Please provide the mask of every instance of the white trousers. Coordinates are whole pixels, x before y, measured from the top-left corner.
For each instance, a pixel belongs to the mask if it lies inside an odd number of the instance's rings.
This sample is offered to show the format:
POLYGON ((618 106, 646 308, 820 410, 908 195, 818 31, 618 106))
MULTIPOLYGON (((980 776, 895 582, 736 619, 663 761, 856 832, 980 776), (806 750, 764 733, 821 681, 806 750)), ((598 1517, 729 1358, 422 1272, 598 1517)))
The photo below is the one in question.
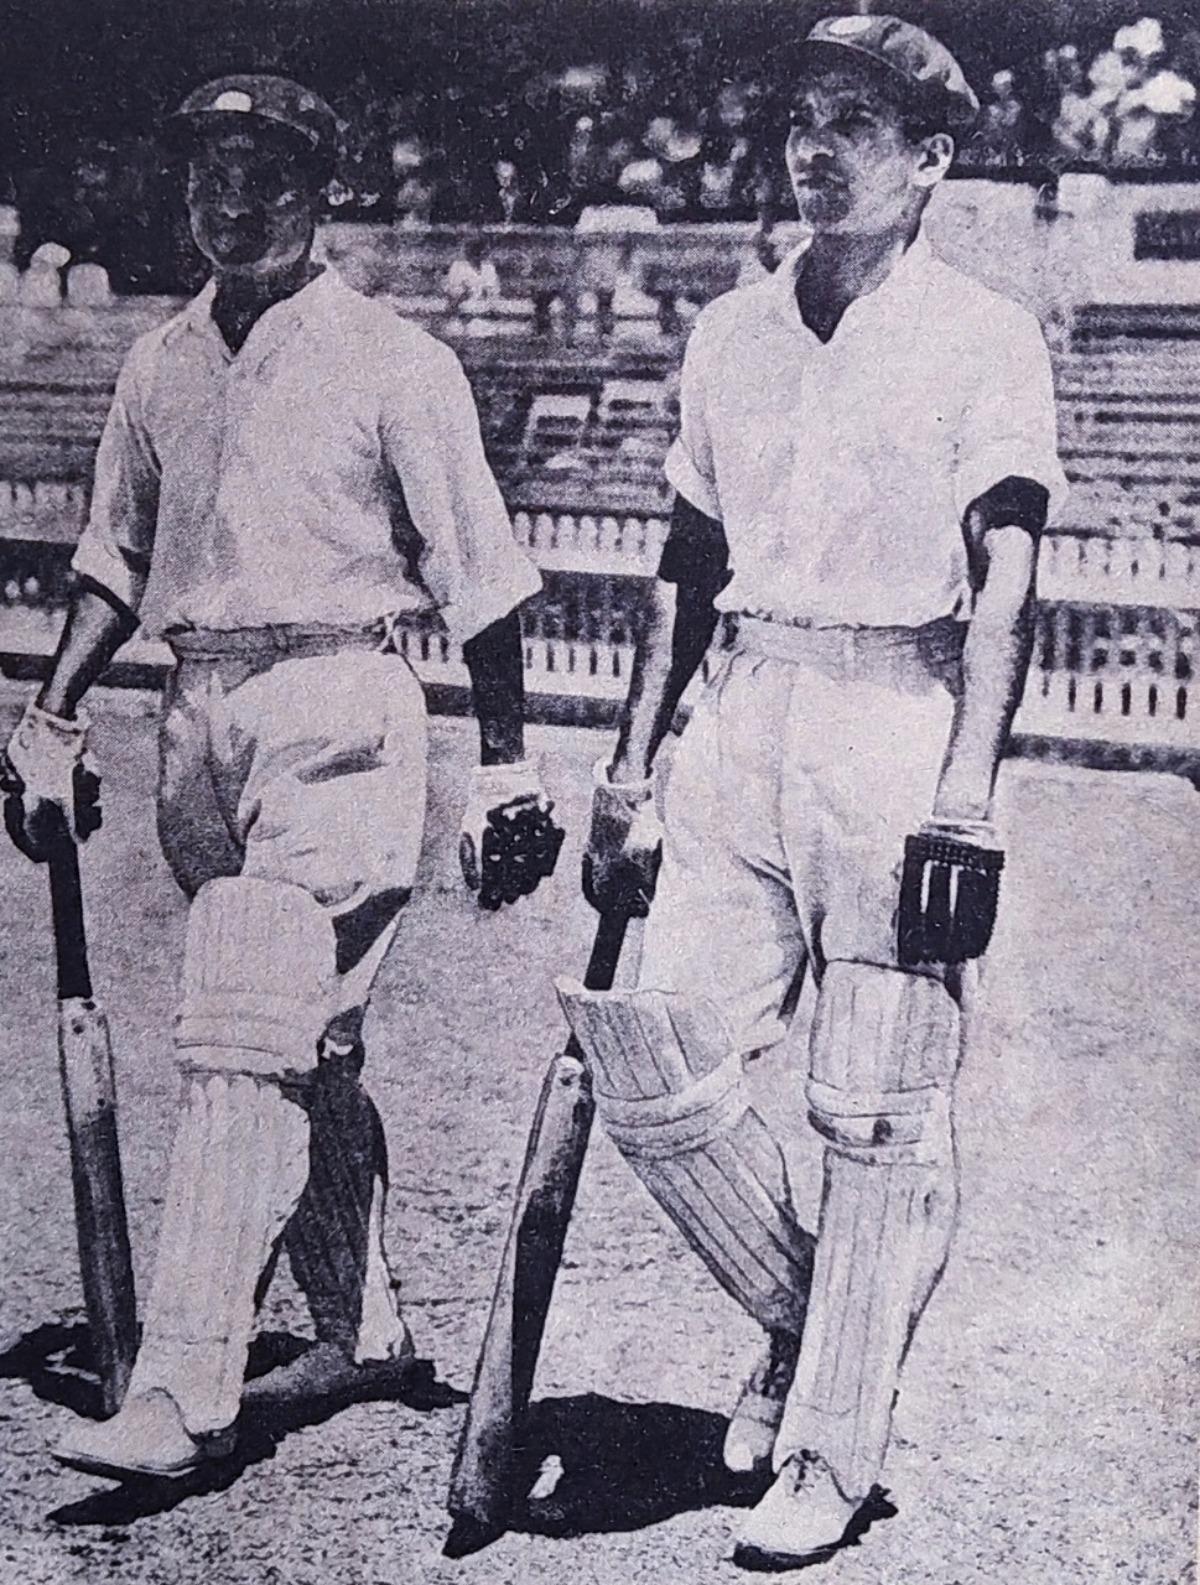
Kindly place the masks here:
POLYGON ((250 641, 245 653, 183 654, 167 686, 161 725, 157 812, 160 843, 172 873, 189 898, 209 879, 240 874, 303 886, 328 910, 342 939, 360 956, 343 972, 340 1003, 347 1010, 361 1006, 396 930, 396 912, 376 914, 375 903, 413 886, 422 839, 426 798, 427 729, 423 690, 404 658, 360 649, 300 658, 274 657, 250 641))
POLYGON ((742 1052, 768 1047, 782 1037, 807 965, 819 976, 832 959, 896 966, 896 915, 905 838, 930 816, 953 717, 959 643, 957 623, 921 630, 797 629, 741 618, 738 644, 709 682, 679 743, 665 788, 663 861, 645 934, 640 985, 708 998, 720 1008, 742 1052))

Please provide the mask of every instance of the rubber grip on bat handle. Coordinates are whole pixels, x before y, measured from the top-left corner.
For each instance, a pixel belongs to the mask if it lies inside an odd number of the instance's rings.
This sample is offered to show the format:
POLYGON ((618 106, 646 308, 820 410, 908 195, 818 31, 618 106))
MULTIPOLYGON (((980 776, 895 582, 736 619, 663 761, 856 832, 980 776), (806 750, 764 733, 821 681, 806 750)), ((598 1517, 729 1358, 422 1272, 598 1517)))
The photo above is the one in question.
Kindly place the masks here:
POLYGON ((48 863, 53 925, 57 964, 58 995, 60 999, 91 998, 92 992, 83 909, 77 846, 63 821, 62 830, 50 848, 48 863))
POLYGON ((601 914, 584 978, 584 988, 594 991, 605 991, 612 988, 631 915, 625 911, 615 911, 601 914))

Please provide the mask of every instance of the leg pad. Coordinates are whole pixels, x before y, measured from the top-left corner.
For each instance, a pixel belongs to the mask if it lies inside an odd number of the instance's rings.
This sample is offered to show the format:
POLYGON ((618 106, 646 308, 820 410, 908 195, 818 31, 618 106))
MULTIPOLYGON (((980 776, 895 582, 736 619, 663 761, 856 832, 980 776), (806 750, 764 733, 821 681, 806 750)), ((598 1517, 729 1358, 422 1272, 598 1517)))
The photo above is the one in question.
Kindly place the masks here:
POLYGON ((821 1223, 808 1319, 796 1375, 774 1454, 778 1469, 789 1456, 808 1449, 824 1458, 847 1499, 862 1500, 878 1477, 887 1446, 899 1371, 913 1328, 945 1262, 956 1205, 956 1174, 950 1116, 950 1093, 959 1053, 959 1011, 939 981, 872 965, 837 962, 828 965, 818 1000, 811 1042, 810 1121, 826 1142, 821 1223))
POLYGON ((784 1162, 776 1142, 743 1093, 741 1061, 717 1009, 709 1003, 656 991, 592 993, 570 980, 558 986, 563 1009, 588 1060, 598 1114, 605 1129, 654 1198, 726 1291, 769 1330, 798 1332, 803 1323, 812 1259, 812 1240, 795 1219, 784 1162))
POLYGON ((355 1038, 342 1049, 326 1038, 316 1073, 304 1092, 311 1130, 309 1181, 286 1231, 285 1243, 294 1276, 308 1302, 318 1340, 336 1343, 349 1358, 386 1358, 407 1343, 407 1331, 399 1314, 382 1238, 387 1178, 387 1149, 381 1117, 359 1078, 362 1061, 362 1044, 355 1038))
POLYGON ((313 896, 301 887, 255 878, 237 877, 210 881, 199 890, 190 909, 185 950, 182 1005, 176 1028, 176 1045, 184 1067, 278 1075, 312 1071, 316 1062, 318 1041, 330 1015, 334 979, 335 937, 332 922, 313 896))
POLYGON ((271 1080, 244 1074, 195 1072, 185 1076, 185 1095, 175 1138, 142 1341, 129 1389, 131 1397, 159 1388, 171 1394, 192 1435, 225 1429, 236 1418, 253 1321, 258 1280, 302 1191, 307 1170, 308 1124, 303 1110, 271 1080))

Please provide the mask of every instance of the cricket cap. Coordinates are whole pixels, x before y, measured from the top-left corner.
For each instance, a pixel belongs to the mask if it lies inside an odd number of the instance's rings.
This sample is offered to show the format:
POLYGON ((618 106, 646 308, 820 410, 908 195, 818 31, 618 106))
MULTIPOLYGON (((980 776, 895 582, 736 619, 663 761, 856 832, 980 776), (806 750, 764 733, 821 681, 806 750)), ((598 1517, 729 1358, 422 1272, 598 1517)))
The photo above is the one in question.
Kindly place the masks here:
POLYGON ((186 151, 199 134, 256 123, 275 127, 320 164, 332 168, 338 150, 338 123, 334 111, 320 96, 293 80, 272 75, 244 74, 227 76, 205 83, 192 92, 167 120, 168 135, 177 146, 186 151))
POLYGON ((957 61, 945 46, 920 27, 889 15, 844 15, 825 18, 817 22, 799 46, 798 58, 801 66, 850 54, 873 63, 904 85, 908 104, 945 122, 945 129, 956 134, 971 130, 981 105, 957 61))

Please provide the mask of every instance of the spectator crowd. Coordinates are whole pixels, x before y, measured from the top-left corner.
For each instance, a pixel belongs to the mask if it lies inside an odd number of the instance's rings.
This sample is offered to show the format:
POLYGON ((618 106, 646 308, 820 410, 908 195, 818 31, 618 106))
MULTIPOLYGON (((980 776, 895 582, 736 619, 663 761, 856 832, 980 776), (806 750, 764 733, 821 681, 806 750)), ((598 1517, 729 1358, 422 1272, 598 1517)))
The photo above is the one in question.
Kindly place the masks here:
MULTIPOLYGON (((329 193, 330 218, 420 226, 441 222, 626 226, 703 220, 758 221, 767 227, 789 211, 779 151, 787 116, 787 73, 766 54, 723 59, 702 36, 682 30, 657 52, 530 70, 533 48, 509 49, 516 62, 391 89, 363 69, 328 90, 344 120, 344 158, 329 193)), ((1186 170, 1200 166, 1200 119, 1195 113, 1200 67, 1200 31, 1145 17, 1122 26, 1103 48, 1064 42, 1031 59, 993 61, 994 71, 975 72, 984 103, 979 127, 960 155, 965 170, 1023 172, 1042 183, 1064 169, 1186 170)), ((129 134, 118 142, 97 138, 59 164, 14 172, 9 195, 22 214, 22 264, 45 241, 63 245, 74 261, 102 263, 118 291, 187 289, 193 265, 176 183, 152 137, 129 134)), ((495 293, 480 261, 465 259, 451 292, 465 303, 495 293)))
POLYGON ((1079 47, 1070 42, 1046 51, 1037 70, 1022 84, 1013 69, 1005 67, 993 73, 969 162, 985 168, 1038 164, 1055 168, 1096 166, 1106 169, 1176 167, 1200 164, 1200 130, 1193 123, 1200 69, 1200 35, 1184 35, 1170 53, 1161 21, 1148 16, 1117 30, 1111 44, 1085 66, 1079 47))
MULTIPOLYGON (((764 72, 704 83, 700 71, 703 43, 685 38, 680 56, 666 72, 647 59, 629 62, 619 69, 598 62, 528 79, 517 93, 486 106, 445 105, 422 93, 390 99, 365 90, 349 116, 347 162, 331 202, 347 214, 376 211, 412 225, 447 220, 575 224, 587 209, 617 205, 642 208, 662 222, 759 219, 787 208, 778 154, 787 112, 787 83, 764 72)), ((1000 65, 981 86, 984 105, 977 131, 960 155, 963 168, 984 171, 1033 169, 1051 175, 1066 168, 1143 169, 1200 167, 1200 123, 1194 115, 1200 70, 1200 31, 1182 31, 1172 43, 1159 19, 1146 17, 1119 28, 1109 44, 1089 58, 1071 41, 1049 49, 1037 61, 1000 65)))

